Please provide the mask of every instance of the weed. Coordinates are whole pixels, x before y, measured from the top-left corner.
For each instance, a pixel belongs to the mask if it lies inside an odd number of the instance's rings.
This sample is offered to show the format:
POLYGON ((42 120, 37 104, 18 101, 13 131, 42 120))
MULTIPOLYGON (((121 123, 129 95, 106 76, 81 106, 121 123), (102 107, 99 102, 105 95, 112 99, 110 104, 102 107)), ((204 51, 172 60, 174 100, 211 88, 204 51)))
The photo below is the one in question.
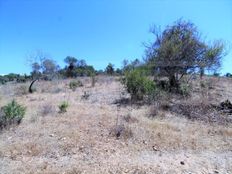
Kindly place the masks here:
POLYGON ((75 91, 77 87, 82 87, 83 86, 82 82, 78 80, 79 81, 71 81, 69 84, 69 88, 73 91, 75 91))
POLYGON ((52 105, 47 104, 43 106, 42 107, 40 112, 42 116, 47 116, 47 115, 52 113, 53 112, 53 108, 52 105))
POLYGON ((81 98, 85 100, 87 100, 90 96, 90 94, 85 91, 84 92, 84 93, 81 98))
POLYGON ((63 113, 67 112, 67 109, 69 105, 68 102, 64 101, 58 106, 59 108, 59 113, 63 113))

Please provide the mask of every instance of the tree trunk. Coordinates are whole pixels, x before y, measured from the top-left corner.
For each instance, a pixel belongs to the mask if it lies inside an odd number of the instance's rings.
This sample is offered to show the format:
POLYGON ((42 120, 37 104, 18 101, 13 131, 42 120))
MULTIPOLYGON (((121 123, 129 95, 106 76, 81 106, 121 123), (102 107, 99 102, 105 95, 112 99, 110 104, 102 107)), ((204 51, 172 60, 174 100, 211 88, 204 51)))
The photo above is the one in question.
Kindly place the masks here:
POLYGON ((169 77, 170 90, 174 89, 178 89, 179 88, 179 84, 177 79, 176 79, 175 75, 173 75, 169 77))
POLYGON ((32 81, 29 87, 29 93, 33 93, 32 87, 33 85, 38 79, 36 79, 32 81))

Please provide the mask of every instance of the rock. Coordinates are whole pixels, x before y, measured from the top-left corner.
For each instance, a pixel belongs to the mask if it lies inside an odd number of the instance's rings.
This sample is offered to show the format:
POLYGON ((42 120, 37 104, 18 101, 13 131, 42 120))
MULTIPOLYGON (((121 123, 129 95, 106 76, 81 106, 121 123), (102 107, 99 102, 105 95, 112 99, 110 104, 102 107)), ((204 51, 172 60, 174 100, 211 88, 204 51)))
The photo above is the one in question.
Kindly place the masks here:
POLYGON ((181 161, 180 164, 183 165, 185 164, 184 161, 181 161))
POLYGON ((158 151, 157 147, 156 146, 152 146, 152 148, 154 151, 158 151))

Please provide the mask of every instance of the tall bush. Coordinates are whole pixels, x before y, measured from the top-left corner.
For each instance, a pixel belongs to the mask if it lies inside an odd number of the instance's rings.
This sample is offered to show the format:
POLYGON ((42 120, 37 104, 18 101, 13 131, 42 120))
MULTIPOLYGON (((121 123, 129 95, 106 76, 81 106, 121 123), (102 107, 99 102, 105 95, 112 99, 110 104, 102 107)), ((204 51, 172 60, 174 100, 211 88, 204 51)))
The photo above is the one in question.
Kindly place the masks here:
POLYGON ((143 100, 145 96, 149 95, 153 93, 155 89, 155 85, 153 81, 149 79, 146 75, 146 72, 140 69, 135 69, 126 73, 124 78, 122 82, 126 88, 128 93, 130 93, 132 101, 134 101, 143 100))

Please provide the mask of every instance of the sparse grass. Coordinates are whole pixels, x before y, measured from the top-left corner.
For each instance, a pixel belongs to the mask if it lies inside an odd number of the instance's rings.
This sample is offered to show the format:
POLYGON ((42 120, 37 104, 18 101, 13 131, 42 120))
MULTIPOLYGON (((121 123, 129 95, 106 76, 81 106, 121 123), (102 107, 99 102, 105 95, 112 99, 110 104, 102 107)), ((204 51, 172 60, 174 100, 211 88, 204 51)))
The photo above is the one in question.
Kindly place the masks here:
MULTIPOLYGON (((91 88, 85 87, 91 85, 91 79, 87 77, 88 81, 81 79, 85 84, 82 90, 71 91, 68 86, 70 79, 57 82, 45 82, 39 81, 37 84, 38 92, 28 95, 23 95, 11 96, 11 90, 7 93, 3 93, 9 89, 15 89, 14 86, 5 89, 7 85, 0 88, 1 98, 0 105, 3 106, 10 102, 14 96, 22 105, 27 106, 27 111, 23 123, 18 127, 3 131, 0 135, 0 173, 75 173, 94 173, 98 174, 107 173, 151 174, 156 173, 201 173, 203 172, 212 173, 216 170, 220 173, 230 173, 232 166, 231 156, 232 132, 232 124, 220 125, 216 122, 211 124, 196 120, 190 120, 180 114, 171 112, 169 109, 175 105, 196 105, 198 101, 202 103, 201 96, 201 91, 194 88, 198 85, 193 85, 194 94, 184 100, 175 96, 164 96, 159 99, 157 104, 139 106, 131 103, 120 103, 120 105, 113 102, 120 98, 123 86, 112 77, 98 77, 98 84, 91 88), (61 104, 60 101, 68 101, 68 112, 64 116, 48 117, 60 108, 54 107, 61 104), (80 100, 85 90, 92 94, 89 100, 97 102, 91 102, 80 100), (63 92, 55 93, 49 92, 56 88, 60 88, 63 92), (152 119, 147 117, 150 113, 156 113, 157 113, 152 119), (33 116, 38 120, 31 122, 33 116), (115 123, 117 116, 119 119, 118 124, 115 123), (184 161, 185 165, 181 165, 179 161, 184 161), (45 88, 45 93, 40 92, 45 88), (151 108, 156 108, 155 112, 151 108)), ((206 104, 215 103, 219 103, 228 99, 232 102, 232 96, 231 92, 232 86, 231 81, 223 80, 223 84, 220 80, 211 91, 212 100, 207 100, 206 104), (216 96, 216 92, 222 94, 220 97, 216 96)), ((123 97, 129 97, 128 93, 124 93, 123 97)), ((199 81, 195 82, 199 85, 199 81)))
POLYGON ((54 113, 54 109, 52 105, 48 103, 44 105, 41 107, 40 113, 42 116, 46 116, 50 114, 54 113))
POLYGON ((133 137, 133 133, 131 128, 128 126, 123 125, 125 124, 118 124, 114 126, 110 131, 110 135, 116 138, 117 139, 121 139, 121 138, 126 140, 131 138, 133 137))
POLYGON ((24 85, 21 85, 16 88, 16 93, 15 91, 16 95, 25 95, 29 93, 28 90, 28 86, 24 85))

